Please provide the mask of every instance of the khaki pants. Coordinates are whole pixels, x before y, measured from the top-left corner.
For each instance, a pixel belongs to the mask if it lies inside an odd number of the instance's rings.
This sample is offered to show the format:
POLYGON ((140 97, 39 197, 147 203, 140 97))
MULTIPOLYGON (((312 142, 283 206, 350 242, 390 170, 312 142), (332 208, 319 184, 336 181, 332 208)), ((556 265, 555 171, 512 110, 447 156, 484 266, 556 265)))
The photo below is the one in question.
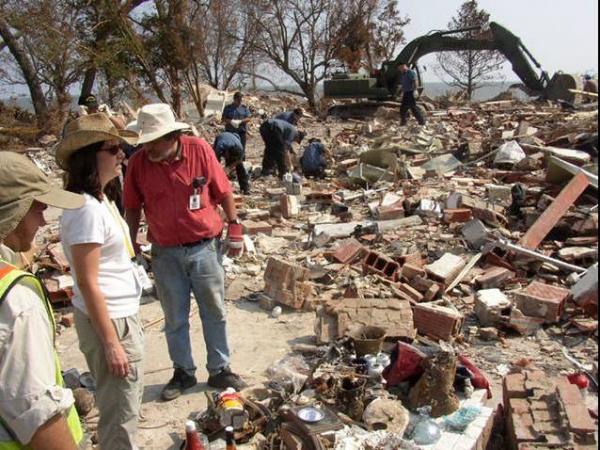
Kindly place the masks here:
POLYGON ((96 402, 100 415, 98 426, 98 436, 101 450, 137 450, 134 440, 137 430, 138 420, 143 392, 143 368, 144 340, 143 332, 137 315, 119 319, 113 319, 112 322, 121 343, 128 356, 130 367, 130 375, 126 378, 117 378, 110 374, 102 345, 90 320, 84 313, 75 308, 75 324, 79 339, 79 346, 86 359, 90 371, 96 380, 96 402))

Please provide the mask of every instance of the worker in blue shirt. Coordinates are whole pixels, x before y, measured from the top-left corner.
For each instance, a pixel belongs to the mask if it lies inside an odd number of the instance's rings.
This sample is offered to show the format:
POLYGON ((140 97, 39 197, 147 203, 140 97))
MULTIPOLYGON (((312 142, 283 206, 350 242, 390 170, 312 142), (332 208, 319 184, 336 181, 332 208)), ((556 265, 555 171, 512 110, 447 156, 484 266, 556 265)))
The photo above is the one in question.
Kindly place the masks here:
POLYGON ((235 169, 241 192, 247 196, 250 192, 249 177, 243 163, 245 156, 245 152, 241 140, 237 134, 229 132, 223 132, 216 137, 213 147, 218 160, 225 159, 226 169, 228 176, 234 168, 235 169))
POLYGON ((287 122, 294 126, 298 126, 300 120, 304 115, 304 110, 301 108, 297 108, 292 111, 283 112, 275 116, 275 119, 282 120, 287 122))
POLYGON ((401 119, 401 125, 403 126, 407 124, 410 110, 420 125, 425 125, 425 119, 421 110, 417 105, 415 93, 417 90, 417 76, 415 71, 409 69, 408 65, 402 62, 399 66, 401 87, 403 95, 400 111, 401 119))
POLYGON ((293 151, 292 146, 293 142, 301 143, 306 135, 304 131, 299 131, 296 127, 285 121, 277 119, 268 119, 261 124, 260 129, 261 136, 265 144, 265 148, 262 165, 262 176, 272 175, 276 167, 279 177, 281 178, 292 169, 290 152, 293 151))
POLYGON ((246 148, 247 132, 247 126, 251 119, 251 112, 246 106, 242 104, 243 100, 243 94, 240 92, 235 92, 233 103, 226 106, 223 111, 222 117, 225 124, 225 130, 229 132, 236 133, 240 138, 240 140, 244 149, 246 148))
POLYGON ((306 147, 302 157, 300 158, 303 174, 307 177, 323 178, 325 174, 325 170, 328 165, 326 157, 326 150, 324 145, 317 139, 311 139, 308 146, 306 147))

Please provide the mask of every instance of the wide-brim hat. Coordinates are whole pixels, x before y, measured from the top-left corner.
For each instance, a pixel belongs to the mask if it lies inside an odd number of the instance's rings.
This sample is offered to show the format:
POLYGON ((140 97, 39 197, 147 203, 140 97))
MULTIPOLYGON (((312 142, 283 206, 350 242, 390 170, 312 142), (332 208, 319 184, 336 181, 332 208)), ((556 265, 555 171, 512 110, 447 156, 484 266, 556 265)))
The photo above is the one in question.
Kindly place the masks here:
POLYGON ((69 192, 52 185, 48 179, 40 169, 25 156, 11 151, 0 151, 0 240, 2 240, 15 229, 29 210, 34 200, 55 207, 63 209, 74 209, 81 208, 85 203, 85 198, 81 195, 69 192))
POLYGON ((96 114, 85 115, 68 123, 64 128, 62 140, 56 145, 56 159, 60 167, 64 169, 68 169, 68 162, 71 155, 79 150, 96 143, 112 140, 119 140, 130 145, 136 145, 138 140, 137 133, 129 130, 118 130, 106 114, 102 113, 94 113, 96 114))
POLYGON ((174 113, 169 104, 160 103, 158 104, 151 104, 143 106, 138 112, 137 120, 128 124, 127 129, 138 133, 139 137, 138 142, 139 145, 154 141, 172 132, 192 128, 189 124, 177 121, 174 113))

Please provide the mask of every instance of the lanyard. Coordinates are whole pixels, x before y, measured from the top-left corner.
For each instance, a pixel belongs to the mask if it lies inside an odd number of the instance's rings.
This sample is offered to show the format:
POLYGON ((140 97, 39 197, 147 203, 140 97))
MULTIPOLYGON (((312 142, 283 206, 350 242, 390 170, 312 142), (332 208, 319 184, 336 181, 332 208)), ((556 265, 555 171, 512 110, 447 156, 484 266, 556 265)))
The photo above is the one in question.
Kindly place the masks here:
POLYGON ((124 238, 124 242, 130 257, 132 260, 135 256, 135 254, 131 240, 130 234, 127 231, 127 225, 123 219, 118 212, 115 203, 109 200, 106 200, 106 204, 111 214, 117 223, 120 227, 124 238))

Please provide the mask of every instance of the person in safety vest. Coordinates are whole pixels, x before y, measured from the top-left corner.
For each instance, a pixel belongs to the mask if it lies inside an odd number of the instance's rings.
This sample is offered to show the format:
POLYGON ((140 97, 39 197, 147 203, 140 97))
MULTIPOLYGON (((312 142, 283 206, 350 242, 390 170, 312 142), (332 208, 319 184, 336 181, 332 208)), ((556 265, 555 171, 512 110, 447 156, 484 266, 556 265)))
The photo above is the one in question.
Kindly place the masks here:
POLYGON ((40 281, 30 273, 18 269, 13 265, 15 253, 29 251, 38 229, 45 224, 43 213, 48 205, 65 209, 80 208, 84 203, 84 198, 52 186, 46 177, 27 157, 8 151, 0 151, 0 450, 32 449, 37 450, 77 450, 84 437, 80 422, 74 406, 74 398, 71 390, 64 388, 59 361, 54 348, 55 326, 53 311, 46 293, 40 281))

